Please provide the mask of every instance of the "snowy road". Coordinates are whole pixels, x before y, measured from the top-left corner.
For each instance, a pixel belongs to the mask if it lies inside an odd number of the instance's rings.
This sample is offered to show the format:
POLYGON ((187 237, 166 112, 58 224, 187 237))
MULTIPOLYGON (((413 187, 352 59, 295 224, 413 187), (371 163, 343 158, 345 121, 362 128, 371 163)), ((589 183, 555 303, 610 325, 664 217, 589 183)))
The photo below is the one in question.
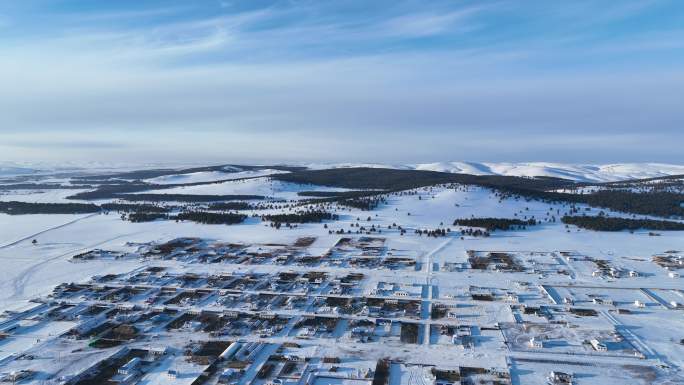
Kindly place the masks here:
POLYGON ((39 236, 51 231, 63 228, 76 223, 80 221, 101 214, 97 213, 93 213, 70 221, 59 225, 48 228, 27 236, 22 237, 22 238, 4 245, 0 246, 0 250, 9 248, 29 240, 34 239, 39 236))

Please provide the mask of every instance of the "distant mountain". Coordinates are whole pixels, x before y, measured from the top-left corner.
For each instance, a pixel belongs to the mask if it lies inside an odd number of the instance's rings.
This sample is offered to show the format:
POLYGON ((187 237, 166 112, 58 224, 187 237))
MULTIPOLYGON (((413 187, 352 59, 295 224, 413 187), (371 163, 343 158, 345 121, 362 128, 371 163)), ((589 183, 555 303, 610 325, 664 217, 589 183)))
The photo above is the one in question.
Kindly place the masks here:
POLYGON ((548 163, 542 162, 520 163, 487 163, 465 162, 448 162, 446 163, 433 163, 412 165, 415 169, 479 175, 533 176, 545 176, 562 178, 585 182, 605 182, 625 180, 650 178, 684 174, 684 165, 661 164, 655 163, 632 163, 599 165, 548 163))
POLYGON ((15 176, 22 175, 33 174, 38 172, 38 170, 30 168, 24 167, 10 166, 0 165, 0 177, 7 176, 15 176))
POLYGON ((571 164, 540 162, 518 163, 464 162, 438 162, 434 163, 396 165, 373 163, 369 164, 359 163, 348 163, 328 164, 322 163, 305 165, 311 169, 318 169, 352 167, 363 167, 408 169, 479 175, 526 176, 544 176, 561 178, 583 182, 608 182, 635 179, 662 177, 673 175, 684 175, 684 165, 649 163, 623 163, 599 165, 595 164, 571 164))
MULTIPOLYGON (((673 175, 684 175, 684 165, 648 163, 584 164, 572 164, 541 162, 511 163, 477 162, 456 162, 447 162, 408 164, 356 163, 321 163, 295 164, 315 170, 335 168, 363 167, 434 171, 479 175, 528 176, 544 176, 561 178, 583 182, 605 182, 662 177, 673 175)), ((167 170, 162 174, 171 177, 178 176, 171 170, 178 170, 178 174, 184 174, 195 169, 186 169, 182 167, 201 167, 197 164, 185 165, 143 164, 145 165, 93 163, 76 164, 72 163, 53 165, 45 163, 28 163, 0 162, 0 177, 8 177, 24 175, 47 175, 59 172, 82 172, 89 173, 98 172, 114 173, 156 169, 161 167, 167 170)), ((217 169, 226 173, 243 171, 252 169, 275 168, 274 173, 288 171, 287 166, 234 166, 230 165, 216 166, 204 166, 203 168, 217 169)))

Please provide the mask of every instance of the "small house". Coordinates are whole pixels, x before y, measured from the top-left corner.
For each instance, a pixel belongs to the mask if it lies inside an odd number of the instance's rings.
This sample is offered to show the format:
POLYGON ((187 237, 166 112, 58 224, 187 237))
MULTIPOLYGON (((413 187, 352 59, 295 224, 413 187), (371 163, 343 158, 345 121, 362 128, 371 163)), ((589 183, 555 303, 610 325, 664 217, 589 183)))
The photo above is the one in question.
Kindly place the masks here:
POLYGON ((543 343, 541 340, 537 339, 534 337, 532 337, 529 341, 529 346, 530 348, 539 349, 543 348, 543 343))
POLYGON ((605 352, 608 350, 606 345, 596 339, 592 339, 590 342, 590 343, 595 350, 601 352, 605 352))

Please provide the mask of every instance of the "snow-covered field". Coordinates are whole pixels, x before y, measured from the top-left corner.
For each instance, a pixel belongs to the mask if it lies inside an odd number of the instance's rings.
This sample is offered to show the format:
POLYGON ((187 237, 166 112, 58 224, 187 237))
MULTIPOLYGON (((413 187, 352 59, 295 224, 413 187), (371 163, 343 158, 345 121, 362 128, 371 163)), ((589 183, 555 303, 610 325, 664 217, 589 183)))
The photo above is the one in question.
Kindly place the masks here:
POLYGON ((147 182, 155 184, 184 184, 191 183, 206 182, 247 178, 251 178, 282 173, 287 173, 285 171, 270 169, 263 169, 265 170, 247 171, 231 172, 211 171, 207 171, 184 174, 170 175, 147 179, 147 182))
POLYGON ((66 199, 67 197, 81 192, 89 191, 85 189, 45 189, 41 190, 17 190, 6 192, 0 192, 0 201, 14 201, 34 203, 68 203, 74 201, 66 199))
POLYGON ((251 179, 234 180, 217 183, 193 186, 187 186, 175 187, 170 189, 150 190, 141 193, 170 194, 212 195, 259 195, 279 199, 290 200, 303 199, 297 193, 303 191, 348 191, 348 189, 327 187, 312 185, 303 185, 292 183, 273 180, 267 177, 259 177, 251 179))

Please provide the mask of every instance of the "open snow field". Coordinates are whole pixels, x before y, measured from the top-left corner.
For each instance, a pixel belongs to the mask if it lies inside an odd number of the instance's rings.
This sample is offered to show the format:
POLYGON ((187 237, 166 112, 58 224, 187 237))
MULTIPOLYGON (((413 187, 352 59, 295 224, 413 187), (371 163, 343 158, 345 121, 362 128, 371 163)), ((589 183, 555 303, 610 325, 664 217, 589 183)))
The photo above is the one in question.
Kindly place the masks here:
POLYGON ((14 201, 36 203, 69 203, 74 201, 67 200, 66 197, 89 190, 73 189, 68 189, 64 190, 60 189, 47 189, 43 190, 23 190, 7 192, 0 192, 0 201, 14 201))
POLYGON ((157 184, 182 184, 191 183, 206 182, 235 179, 252 178, 283 173, 287 173, 285 171, 270 169, 263 169, 263 170, 231 172, 211 171, 207 171, 184 174, 170 175, 147 179, 146 182, 157 184))
POLYGON ((17 333, 10 338, 0 341, 0 362, 10 356, 19 354, 37 345, 41 344, 41 342, 60 335, 77 325, 77 323, 68 321, 60 322, 35 322, 25 321, 20 326, 17 333))
POLYGON ((298 195, 297 193, 303 191, 348 191, 348 189, 327 187, 312 185, 303 185, 292 183, 279 181, 264 177, 259 177, 251 179, 234 180, 210 184, 194 186, 182 186, 169 189, 153 190, 145 191, 141 193, 168 194, 214 195, 259 195, 284 200, 296 200, 305 198, 298 195))

